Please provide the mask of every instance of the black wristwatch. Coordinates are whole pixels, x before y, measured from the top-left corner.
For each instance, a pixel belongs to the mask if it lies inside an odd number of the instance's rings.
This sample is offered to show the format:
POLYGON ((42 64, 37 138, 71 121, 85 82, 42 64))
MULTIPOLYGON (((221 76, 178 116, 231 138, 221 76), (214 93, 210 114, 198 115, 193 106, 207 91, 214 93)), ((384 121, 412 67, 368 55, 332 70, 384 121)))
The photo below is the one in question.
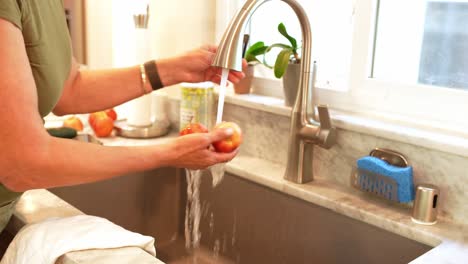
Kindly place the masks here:
POLYGON ((148 78, 150 82, 151 86, 153 90, 157 90, 164 87, 164 86, 162 83, 157 69, 156 62, 155 60, 152 60, 145 63, 144 64, 145 71, 148 78))

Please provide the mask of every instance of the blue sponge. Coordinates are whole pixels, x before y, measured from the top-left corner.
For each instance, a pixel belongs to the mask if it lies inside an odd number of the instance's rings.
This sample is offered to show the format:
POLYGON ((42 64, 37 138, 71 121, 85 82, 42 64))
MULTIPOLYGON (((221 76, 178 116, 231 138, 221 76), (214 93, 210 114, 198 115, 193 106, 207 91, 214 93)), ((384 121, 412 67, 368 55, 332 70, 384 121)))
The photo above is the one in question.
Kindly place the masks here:
MULTIPOLYGON (((359 170, 363 170, 393 179, 397 185, 397 192, 398 198, 397 200, 401 203, 407 203, 413 201, 415 196, 414 191, 413 174, 413 170, 411 166, 405 167, 400 167, 394 166, 379 158, 370 156, 366 156, 361 158, 357 160, 357 166, 359 170)), ((385 187, 391 187, 390 185, 385 187)))

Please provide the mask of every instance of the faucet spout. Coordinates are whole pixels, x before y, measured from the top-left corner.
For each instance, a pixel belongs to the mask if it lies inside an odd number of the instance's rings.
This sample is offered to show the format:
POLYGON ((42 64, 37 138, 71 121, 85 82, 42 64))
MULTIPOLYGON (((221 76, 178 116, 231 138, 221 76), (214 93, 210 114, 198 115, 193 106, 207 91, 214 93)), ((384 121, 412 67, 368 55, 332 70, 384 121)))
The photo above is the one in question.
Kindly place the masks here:
MULTIPOLYGON (((243 33, 245 29, 246 23, 259 7, 270 0, 247 0, 241 9, 237 13, 232 20, 225 31, 218 47, 218 50, 212 65, 218 67, 230 69, 238 71, 242 71, 242 43, 243 33)), ((310 51, 311 41, 311 33, 310 24, 306 14, 301 5, 294 0, 281 0, 288 4, 296 13, 302 27, 303 39, 302 70, 311 71, 310 54, 303 54, 306 50, 310 51)))
MULTIPOLYGON (((305 11, 299 3, 295 0, 282 0, 292 8, 297 16, 301 26, 302 32, 302 41, 301 70, 298 90, 295 102, 292 108, 289 141, 289 146, 287 166, 284 178, 297 183, 304 183, 313 180, 312 160, 313 148, 314 144, 327 148, 331 147, 334 143, 335 139, 335 130, 331 125, 330 118, 327 106, 319 106, 319 121, 315 119, 314 112, 315 112, 313 103, 316 67, 312 60, 312 35, 310 23, 305 11)), ((216 55, 212 65, 218 67, 230 69, 238 71, 242 71, 242 38, 246 23, 255 11, 264 3, 272 0, 247 0, 245 4, 238 12, 229 25, 222 38, 216 55)))

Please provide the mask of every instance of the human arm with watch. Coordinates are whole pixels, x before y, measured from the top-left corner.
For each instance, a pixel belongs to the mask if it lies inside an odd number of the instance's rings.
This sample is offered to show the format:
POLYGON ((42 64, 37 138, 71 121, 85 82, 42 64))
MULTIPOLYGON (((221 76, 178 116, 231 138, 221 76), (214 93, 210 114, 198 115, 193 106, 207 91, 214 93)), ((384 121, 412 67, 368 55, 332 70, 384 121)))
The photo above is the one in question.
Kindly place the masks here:
MULTIPOLYGON (((163 87, 172 85, 183 82, 197 82, 212 81, 216 83, 220 82, 221 69, 210 66, 213 60, 216 52, 216 46, 204 46, 176 57, 160 59, 146 62, 132 67, 103 70, 85 70, 79 69, 79 64, 73 60, 72 67, 68 80, 66 81, 63 93, 53 112, 58 115, 85 113, 93 112, 110 108, 163 87)), ((229 81, 236 83, 244 77, 244 73, 231 71, 229 75, 229 81)))
MULTIPOLYGON (((237 151, 230 153, 217 153, 208 148, 212 143, 231 136, 233 131, 219 129, 206 133, 189 135, 172 139, 158 145, 152 145, 135 147, 121 146, 105 146, 84 143, 73 140, 51 137, 44 128, 43 121, 39 112, 40 100, 22 33, 18 27, 8 21, 0 19, 0 35, 4 37, 0 43, 0 102, 4 110, 0 112, 0 123, 4 129, 0 129, 0 181, 9 191, 20 192, 32 189, 74 185, 93 182, 108 179, 133 172, 144 171, 166 166, 196 169, 205 168, 214 164, 228 161, 235 157, 237 151)), ((77 63, 73 62, 58 103, 54 109, 55 114, 85 113, 108 108, 140 96, 153 88, 148 80, 142 81, 141 66, 126 68, 94 71, 80 70, 77 63)), ((214 80, 218 78, 216 69, 210 68, 213 50, 208 49, 199 49, 175 58, 156 61, 162 85, 170 85, 182 81, 193 81, 214 80)), ((243 74, 231 73, 231 80, 235 82, 243 74)))

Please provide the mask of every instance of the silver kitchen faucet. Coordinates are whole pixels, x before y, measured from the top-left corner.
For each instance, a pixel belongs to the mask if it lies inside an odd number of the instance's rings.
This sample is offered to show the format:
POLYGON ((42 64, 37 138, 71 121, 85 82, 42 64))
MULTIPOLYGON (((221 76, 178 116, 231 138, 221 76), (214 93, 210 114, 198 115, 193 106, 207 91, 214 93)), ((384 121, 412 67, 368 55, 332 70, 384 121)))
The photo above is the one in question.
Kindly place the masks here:
MULTIPOLYGON (((312 167, 313 155, 313 145, 318 145, 324 148, 329 148, 335 143, 336 131, 331 122, 328 107, 324 105, 317 106, 318 114, 318 122, 315 118, 313 101, 316 66, 312 59, 312 34, 309 20, 302 6, 296 0, 282 0, 292 8, 298 17, 302 31, 302 56, 300 80, 296 100, 292 108, 287 166, 284 176, 285 179, 296 183, 305 183, 313 180, 313 171, 312 167)), ((223 36, 213 63, 213 66, 240 71, 242 71, 243 34, 246 23, 258 7, 269 0, 248 0, 238 12, 229 25, 223 36)))

